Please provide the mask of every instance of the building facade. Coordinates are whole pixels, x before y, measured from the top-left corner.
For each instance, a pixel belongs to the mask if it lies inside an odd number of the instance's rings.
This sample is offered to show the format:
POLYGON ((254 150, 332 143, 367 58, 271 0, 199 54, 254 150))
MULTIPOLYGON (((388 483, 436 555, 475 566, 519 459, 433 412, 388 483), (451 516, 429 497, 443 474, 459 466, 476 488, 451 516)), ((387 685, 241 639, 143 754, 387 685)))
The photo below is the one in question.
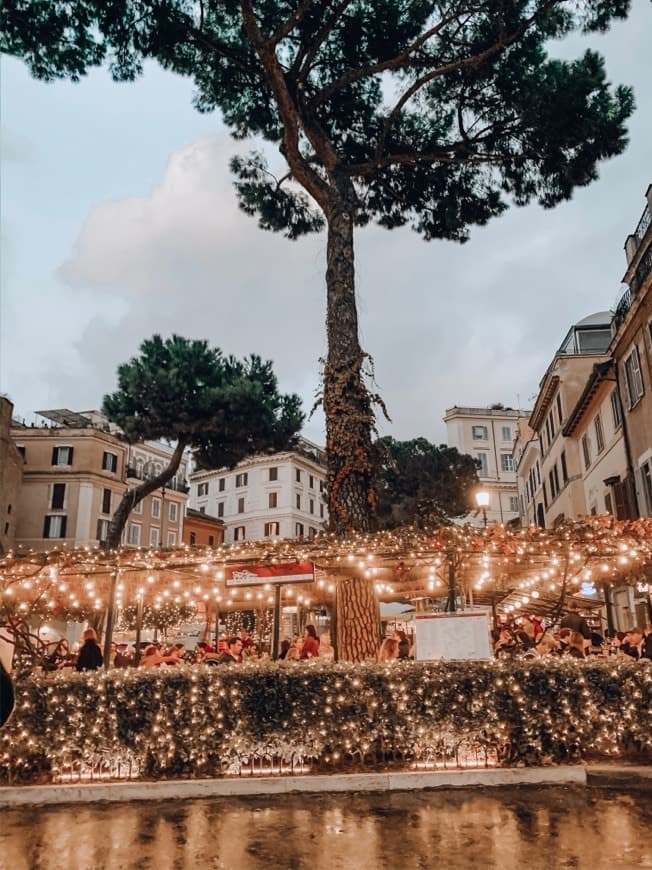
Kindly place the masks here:
POLYGON ((646 192, 646 206, 634 232, 628 236, 625 245, 627 269, 623 279, 626 289, 616 309, 614 320, 614 336, 609 350, 614 361, 618 388, 623 410, 623 434, 628 455, 624 480, 629 481, 635 509, 640 516, 652 516, 652 184, 646 192))
POLYGON ((8 398, 0 396, 0 554, 4 553, 13 548, 15 541, 19 497, 22 486, 23 466, 24 462, 23 457, 11 438, 13 404, 8 398))
MULTIPOLYGON (((512 409, 499 407, 479 408, 454 406, 446 411, 444 420, 446 424, 448 446, 457 448, 460 453, 471 455, 477 462, 481 488, 489 494, 489 506, 486 512, 487 523, 507 523, 519 518, 518 491, 513 459, 513 448, 521 417, 527 419, 527 413, 512 409)), ((484 515, 478 514, 469 519, 472 523, 481 525, 484 521, 484 515)))
MULTIPOLYGON (((64 545, 71 547, 97 546, 106 540, 111 518, 127 488, 137 480, 129 464, 137 450, 147 457, 153 469, 171 455, 173 448, 160 444, 129 446, 97 412, 81 413, 61 409, 39 412, 39 417, 50 422, 34 426, 16 425, 11 429, 12 440, 24 459, 23 479, 18 502, 16 541, 18 545, 41 550, 64 545)), ((181 541, 184 511, 187 495, 180 484, 178 489, 158 490, 142 501, 132 512, 124 533, 123 543, 132 546, 174 546, 181 541)))
POLYGON ((205 513, 187 507, 183 528, 183 542, 189 546, 206 547, 220 546, 224 540, 224 523, 220 520, 205 513))
POLYGON ((326 527, 328 517, 325 496, 326 462, 324 451, 305 439, 301 439, 293 450, 271 455, 258 455, 240 462, 235 468, 197 471, 190 475, 190 507, 194 510, 222 520, 225 528, 225 543, 278 537, 283 538, 313 537, 326 527))

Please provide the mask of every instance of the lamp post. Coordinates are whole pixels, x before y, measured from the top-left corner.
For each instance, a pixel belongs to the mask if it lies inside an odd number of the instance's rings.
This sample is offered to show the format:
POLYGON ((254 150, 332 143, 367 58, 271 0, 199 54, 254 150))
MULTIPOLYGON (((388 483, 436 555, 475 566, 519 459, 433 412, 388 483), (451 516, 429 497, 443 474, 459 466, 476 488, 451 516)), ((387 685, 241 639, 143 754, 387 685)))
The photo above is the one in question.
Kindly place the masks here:
POLYGON ((490 496, 488 492, 484 490, 480 490, 475 493, 475 499, 478 509, 482 510, 484 528, 487 528, 487 512, 490 502, 490 496))

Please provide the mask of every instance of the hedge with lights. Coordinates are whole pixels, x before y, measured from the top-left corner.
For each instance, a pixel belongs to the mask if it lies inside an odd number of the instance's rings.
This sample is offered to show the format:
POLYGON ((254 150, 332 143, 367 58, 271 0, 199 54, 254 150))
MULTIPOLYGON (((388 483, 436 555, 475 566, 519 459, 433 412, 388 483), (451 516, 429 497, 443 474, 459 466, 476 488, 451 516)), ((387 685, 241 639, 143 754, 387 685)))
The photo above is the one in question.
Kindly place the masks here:
POLYGON ((652 761, 652 662, 585 662, 561 661, 521 662, 448 662, 351 665, 319 663, 258 663, 229 667, 183 666, 152 671, 130 670, 34 677, 17 683, 15 713, 1 733, 0 781, 8 782, 63 781, 105 776, 158 779, 269 771, 356 769, 383 766, 467 766, 565 763, 588 757, 632 756, 652 761))

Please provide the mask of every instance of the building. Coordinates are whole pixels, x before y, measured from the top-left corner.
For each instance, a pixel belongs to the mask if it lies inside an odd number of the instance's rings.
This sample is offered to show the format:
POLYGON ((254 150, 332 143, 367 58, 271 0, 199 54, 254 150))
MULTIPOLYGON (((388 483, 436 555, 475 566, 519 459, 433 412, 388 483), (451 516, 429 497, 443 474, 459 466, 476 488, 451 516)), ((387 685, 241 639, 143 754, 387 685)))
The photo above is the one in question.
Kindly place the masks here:
POLYGON ((647 204, 634 232, 629 235, 625 243, 627 269, 623 278, 626 287, 614 314, 614 334, 609 350, 615 364, 615 374, 623 411, 623 432, 627 453, 627 464, 623 471, 623 481, 631 495, 632 509, 642 516, 652 516, 652 184, 646 192, 647 204))
MULTIPOLYGON (((155 442, 132 446, 97 412, 76 412, 65 409, 38 412, 38 417, 48 422, 30 426, 15 424, 11 431, 12 440, 24 459, 23 481, 18 501, 18 512, 15 538, 18 545, 39 549, 65 545, 71 547, 96 546, 106 540, 111 518, 127 487, 137 483, 139 472, 143 477, 149 472, 155 473, 168 462, 174 448, 155 442), (141 457, 144 461, 142 468, 137 463, 141 457)), ((174 546, 181 541, 187 486, 178 482, 185 469, 184 459, 175 483, 146 497, 133 511, 124 533, 123 543, 134 546, 174 546)))
MULTIPOLYGON (((444 419, 446 424, 448 446, 457 448, 460 453, 471 455, 478 464, 478 474, 482 489, 489 493, 489 506, 486 512, 486 521, 493 523, 507 523, 519 518, 518 490, 513 460, 513 448, 519 425, 519 420, 526 417, 528 413, 496 405, 488 408, 458 407, 447 409, 444 419)), ((476 515, 472 521, 481 525, 485 516, 476 515)))
POLYGON ((187 507, 183 528, 183 542, 191 546, 204 547, 220 546, 224 539, 224 525, 223 521, 207 514, 187 507))
POLYGON ((235 468, 197 471, 190 476, 190 507, 194 510, 222 520, 225 528, 225 543, 276 537, 287 538, 312 537, 325 528, 328 518, 325 497, 326 463, 324 450, 301 437, 295 448, 281 453, 256 455, 240 462, 235 468))
POLYGON ((0 554, 4 553, 13 548, 15 541, 16 525, 18 513, 17 509, 20 491, 22 486, 23 466, 23 457, 11 438, 11 433, 13 410, 13 404, 8 398, 0 396, 0 554))
POLYGON ((538 396, 528 422, 533 438, 537 440, 539 455, 534 463, 518 464, 519 491, 523 497, 523 521, 530 520, 543 527, 552 527, 567 518, 571 519, 588 513, 587 502, 584 487, 585 478, 596 452, 593 435, 580 426, 582 437, 564 437, 564 427, 574 411, 577 426, 586 414, 587 383, 594 370, 594 366, 608 362, 608 349, 611 338, 611 312, 599 312, 585 318, 570 328, 540 383, 538 396), (577 404, 581 403, 582 417, 578 417, 577 404))

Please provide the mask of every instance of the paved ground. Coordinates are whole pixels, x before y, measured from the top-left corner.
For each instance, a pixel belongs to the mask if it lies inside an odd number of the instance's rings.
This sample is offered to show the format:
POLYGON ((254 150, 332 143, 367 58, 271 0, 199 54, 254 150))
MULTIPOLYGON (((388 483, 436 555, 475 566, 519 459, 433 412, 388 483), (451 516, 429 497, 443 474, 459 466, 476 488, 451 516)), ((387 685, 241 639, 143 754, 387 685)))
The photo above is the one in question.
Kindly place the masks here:
POLYGON ((0 827, 0 868, 8 870, 220 870, 368 870, 427 868, 461 870, 565 870, 631 870, 652 867, 652 793, 568 786, 402 792, 390 794, 290 795, 262 798, 217 798, 159 803, 104 804, 3 809, 0 827))

